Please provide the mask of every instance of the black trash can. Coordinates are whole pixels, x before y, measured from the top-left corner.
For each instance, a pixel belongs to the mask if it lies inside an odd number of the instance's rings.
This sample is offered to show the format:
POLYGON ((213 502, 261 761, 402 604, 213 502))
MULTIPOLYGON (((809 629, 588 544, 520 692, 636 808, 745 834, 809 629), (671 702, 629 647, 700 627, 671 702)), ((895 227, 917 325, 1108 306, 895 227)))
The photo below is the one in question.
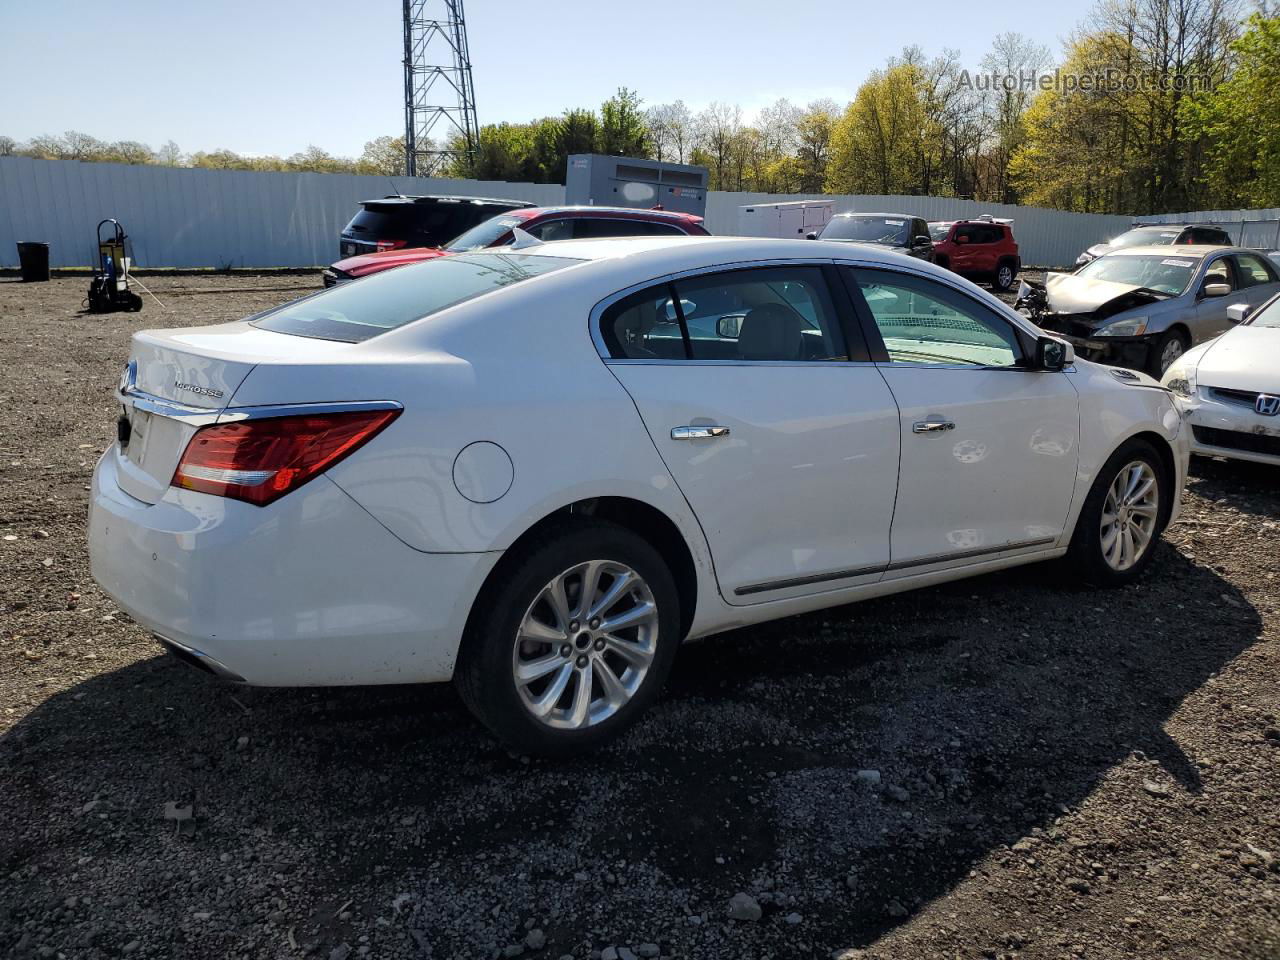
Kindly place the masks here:
POLYGON ((18 241, 17 245, 20 264, 21 278, 23 282, 38 282, 50 280, 49 254, 49 244, 44 242, 29 242, 18 241))

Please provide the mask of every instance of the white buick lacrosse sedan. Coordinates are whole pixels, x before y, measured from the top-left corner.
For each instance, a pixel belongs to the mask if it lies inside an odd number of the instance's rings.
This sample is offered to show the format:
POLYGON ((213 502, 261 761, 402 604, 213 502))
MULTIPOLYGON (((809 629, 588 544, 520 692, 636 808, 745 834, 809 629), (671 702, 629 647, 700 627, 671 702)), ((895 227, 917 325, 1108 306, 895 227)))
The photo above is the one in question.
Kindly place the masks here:
POLYGON ((230 324, 136 334, 120 388, 119 438, 98 464, 92 488, 90 546, 94 575, 108 593, 177 657, 228 680, 264 686, 456 682, 466 702, 495 733, 519 749, 560 755, 598 745, 631 724, 657 696, 682 639, 1068 554, 1071 572, 1101 586, 1128 583, 1141 573, 1178 506, 1189 446, 1169 394, 1146 376, 1088 363, 973 284, 919 260, 845 244, 721 238, 643 238, 549 243, 525 242, 388 271, 230 324))

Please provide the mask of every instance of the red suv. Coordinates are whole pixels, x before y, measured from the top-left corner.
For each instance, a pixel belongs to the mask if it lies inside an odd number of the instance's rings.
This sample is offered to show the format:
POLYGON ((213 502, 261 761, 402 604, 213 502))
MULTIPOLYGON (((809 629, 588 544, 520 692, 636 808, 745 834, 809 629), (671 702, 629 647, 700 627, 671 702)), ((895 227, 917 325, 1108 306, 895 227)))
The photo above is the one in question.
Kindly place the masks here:
POLYGON ((540 207, 517 209, 492 217, 461 234, 443 247, 398 249, 360 255, 338 261, 323 271, 324 286, 329 287, 391 268, 424 261, 448 254, 509 245, 514 241, 516 227, 543 241, 631 236, 687 235, 705 236, 709 233, 702 225, 703 218, 689 214, 656 210, 590 206, 586 207, 540 207))
POLYGON ((931 222, 929 226, 936 263, 970 279, 989 281, 995 290, 1006 291, 1011 288, 1021 267, 1019 252, 1011 227, 1012 222, 985 216, 978 219, 941 222, 931 222))

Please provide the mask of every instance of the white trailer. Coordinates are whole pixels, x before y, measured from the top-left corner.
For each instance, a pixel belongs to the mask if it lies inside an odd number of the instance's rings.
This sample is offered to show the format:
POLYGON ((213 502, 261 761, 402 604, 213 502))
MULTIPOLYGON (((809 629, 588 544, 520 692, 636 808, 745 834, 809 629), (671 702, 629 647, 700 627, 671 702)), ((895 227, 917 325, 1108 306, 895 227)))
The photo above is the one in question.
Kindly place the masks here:
POLYGON ((819 233, 834 214, 834 203, 830 200, 803 200, 799 201, 744 205, 739 207, 738 234, 743 236, 804 239, 809 233, 819 233))

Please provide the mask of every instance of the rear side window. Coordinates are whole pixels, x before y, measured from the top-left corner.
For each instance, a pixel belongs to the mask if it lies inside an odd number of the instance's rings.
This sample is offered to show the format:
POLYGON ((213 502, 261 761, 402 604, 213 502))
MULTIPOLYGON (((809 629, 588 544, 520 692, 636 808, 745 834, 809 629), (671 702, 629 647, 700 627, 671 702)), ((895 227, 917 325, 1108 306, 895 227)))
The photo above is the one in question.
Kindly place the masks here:
POLYGON ((580 239, 608 238, 615 237, 668 235, 679 235, 683 232, 665 224, 636 219, 613 219, 593 217, 578 218, 575 224, 574 237, 580 239))
POLYGON ((631 359, 802 362, 848 360, 838 316, 820 268, 810 265, 750 269, 695 276, 648 288, 611 306, 602 317, 602 334, 611 357, 631 359))
POLYGON ((580 262, 575 259, 524 254, 499 253, 447 256, 423 263, 377 273, 353 283, 338 286, 274 310, 252 321, 253 325, 271 331, 293 335, 346 342, 360 342, 494 290, 580 262))
POLYGON ((1260 257, 1244 254, 1239 254, 1235 258, 1241 288, 1274 282, 1275 278, 1271 269, 1260 257))

